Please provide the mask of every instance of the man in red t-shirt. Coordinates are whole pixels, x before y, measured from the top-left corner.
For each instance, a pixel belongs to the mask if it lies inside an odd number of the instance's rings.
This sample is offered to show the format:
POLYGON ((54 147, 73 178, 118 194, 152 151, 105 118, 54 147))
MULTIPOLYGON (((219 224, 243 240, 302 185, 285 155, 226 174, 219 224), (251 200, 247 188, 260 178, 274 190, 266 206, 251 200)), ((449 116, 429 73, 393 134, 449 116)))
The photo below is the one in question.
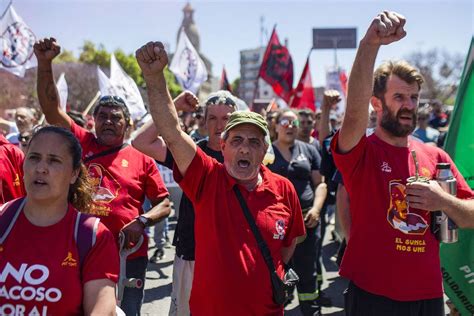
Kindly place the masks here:
POLYGON ((4 136, 0 134, 0 205, 16 198, 24 196, 25 194, 23 182, 23 172, 22 168, 24 157, 23 152, 16 146, 8 142, 4 136))
POLYGON ((163 71, 168 62, 167 55, 162 44, 151 42, 137 50, 136 56, 147 84, 151 112, 156 128, 166 142, 174 158, 175 177, 195 208, 195 270, 190 301, 191 315, 283 315, 283 306, 273 303, 270 273, 233 189, 237 185, 271 254, 278 276, 283 277, 284 263, 288 261, 294 252, 297 238, 305 234, 301 210, 297 195, 290 181, 273 173, 261 164, 269 144, 266 120, 258 114, 251 112, 234 112, 229 118, 221 137, 221 148, 224 159, 223 165, 208 156, 180 128, 175 108, 168 91, 163 71))
POLYGON ((346 298, 346 315, 413 315, 440 316, 444 314, 442 279, 439 255, 439 243, 430 231, 430 211, 442 209, 457 222, 474 208, 473 193, 447 154, 440 149, 416 141, 409 136, 416 126, 416 116, 420 89, 423 79, 418 71, 406 62, 402 61, 384 63, 372 74, 377 53, 380 47, 402 39, 406 34, 404 30, 405 18, 397 13, 384 11, 375 18, 360 43, 349 81, 347 107, 343 125, 332 141, 331 147, 336 165, 341 173, 350 198, 351 224, 350 237, 339 273, 351 281, 346 298), (457 181, 457 197, 453 197, 441 189, 436 181, 422 182, 408 184, 406 179, 418 173, 431 180, 436 176, 436 163, 448 162, 457 181), (371 136, 365 136, 368 119, 369 100, 377 113, 377 127, 371 136), (419 167, 415 168, 411 151, 416 152, 419 167))
POLYGON ((61 108, 57 90, 53 80, 52 65, 52 59, 60 53, 60 47, 53 38, 38 41, 34 46, 35 54, 38 60, 38 80, 37 85, 39 101, 48 123, 70 129, 79 140, 83 149, 84 159, 94 186, 93 201, 90 214, 99 217, 117 240, 120 230, 125 234, 125 246, 129 247, 137 242, 140 236, 144 236, 144 242, 137 252, 128 257, 126 269, 128 278, 138 278, 142 280, 142 288, 125 288, 121 307, 127 315, 139 315, 144 293, 144 283, 148 259, 147 255, 148 241, 144 227, 153 225, 170 214, 170 204, 167 191, 154 161, 131 146, 127 146, 124 140, 127 131, 130 126, 130 114, 125 103, 120 97, 112 96, 105 96, 100 99, 93 112, 96 136, 75 124, 61 108), (142 207, 145 197, 149 199, 153 207, 144 215, 142 207))

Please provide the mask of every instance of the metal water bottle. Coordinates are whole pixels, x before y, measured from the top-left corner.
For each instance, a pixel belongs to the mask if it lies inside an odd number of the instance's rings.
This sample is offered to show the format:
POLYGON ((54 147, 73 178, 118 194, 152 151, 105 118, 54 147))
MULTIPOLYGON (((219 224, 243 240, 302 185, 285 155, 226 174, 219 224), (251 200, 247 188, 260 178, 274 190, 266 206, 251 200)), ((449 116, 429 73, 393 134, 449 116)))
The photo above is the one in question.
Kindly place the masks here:
MULTIPOLYGON (((435 213, 435 221, 438 227, 437 233, 437 237, 440 242, 447 243, 454 243, 458 241, 458 229, 456 224, 441 210, 436 212, 435 213)), ((457 182, 452 173, 450 167, 450 163, 438 163, 436 167, 436 179, 439 184, 444 190, 450 194, 455 196, 457 193, 457 182)))

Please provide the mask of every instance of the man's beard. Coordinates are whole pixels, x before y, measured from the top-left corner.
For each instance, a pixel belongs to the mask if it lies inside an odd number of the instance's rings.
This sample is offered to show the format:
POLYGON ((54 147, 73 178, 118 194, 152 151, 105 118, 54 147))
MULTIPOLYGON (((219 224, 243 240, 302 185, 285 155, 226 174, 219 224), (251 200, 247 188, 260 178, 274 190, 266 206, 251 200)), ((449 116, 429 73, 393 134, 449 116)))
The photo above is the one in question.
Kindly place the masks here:
POLYGON ((397 113, 395 117, 392 114, 386 104, 384 99, 382 99, 382 110, 383 108, 381 123, 380 121, 380 126, 395 137, 405 137, 409 135, 413 132, 416 127, 417 117, 416 109, 412 111, 405 109, 400 109, 397 113), (405 114, 409 114, 412 118, 412 125, 404 125, 399 122, 400 117, 405 114))

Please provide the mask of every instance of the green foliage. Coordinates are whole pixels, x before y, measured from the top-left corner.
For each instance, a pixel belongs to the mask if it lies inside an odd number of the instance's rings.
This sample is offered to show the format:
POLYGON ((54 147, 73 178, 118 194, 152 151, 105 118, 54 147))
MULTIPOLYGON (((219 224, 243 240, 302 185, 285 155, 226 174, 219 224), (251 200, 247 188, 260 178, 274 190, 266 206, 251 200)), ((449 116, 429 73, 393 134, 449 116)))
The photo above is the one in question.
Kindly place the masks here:
POLYGON ((168 89, 172 97, 174 98, 182 92, 183 90, 179 84, 177 82, 173 73, 167 68, 166 67, 164 73, 168 88, 168 89))
POLYGON ((240 77, 237 78, 233 81, 231 85, 233 93, 237 96, 239 95, 240 79, 240 77))
MULTIPOLYGON (((90 41, 85 41, 79 59, 80 62, 98 65, 103 68, 110 68, 110 54, 101 43, 97 49, 95 44, 90 41)), ((114 51, 114 53, 117 60, 126 73, 136 82, 138 86, 143 87, 144 85, 144 80, 139 66, 134 54, 126 54, 122 49, 118 49, 114 51)), ((173 74, 166 68, 164 73, 168 86, 170 92, 173 97, 177 96, 182 90, 178 83, 177 83, 173 74)))
POLYGON ((72 51, 64 50, 63 51, 63 52, 52 61, 56 64, 72 62, 77 62, 77 58, 73 55, 72 51))
POLYGON ((104 67, 108 68, 110 64, 110 55, 105 49, 104 45, 100 44, 98 48, 95 47, 95 44, 90 41, 85 41, 83 46, 82 51, 79 57, 79 61, 84 63, 93 64, 99 65, 100 67, 104 67))

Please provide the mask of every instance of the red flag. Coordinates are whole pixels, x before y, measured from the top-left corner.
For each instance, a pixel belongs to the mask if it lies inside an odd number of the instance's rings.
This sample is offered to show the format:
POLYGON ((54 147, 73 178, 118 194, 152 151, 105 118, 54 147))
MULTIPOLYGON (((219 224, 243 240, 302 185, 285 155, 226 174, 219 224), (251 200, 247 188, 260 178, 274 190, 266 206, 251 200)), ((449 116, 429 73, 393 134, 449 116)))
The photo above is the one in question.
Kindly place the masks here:
POLYGON ((307 108, 315 111, 315 98, 309 66, 309 57, 308 57, 299 82, 294 92, 293 98, 289 108, 295 108, 302 109, 307 108))
POLYGON ((224 67, 222 71, 221 79, 220 84, 220 89, 222 90, 226 90, 232 93, 232 89, 230 84, 227 78, 226 72, 224 67))
POLYGON ((259 72, 259 77, 263 79, 272 86, 275 93, 287 102, 289 102, 292 90, 293 78, 293 64, 292 59, 287 48, 280 44, 275 28, 273 31, 265 52, 264 57, 259 72))
POLYGON ((345 96, 347 97, 347 85, 348 79, 346 74, 344 70, 343 70, 339 72, 339 78, 342 90, 345 96))

